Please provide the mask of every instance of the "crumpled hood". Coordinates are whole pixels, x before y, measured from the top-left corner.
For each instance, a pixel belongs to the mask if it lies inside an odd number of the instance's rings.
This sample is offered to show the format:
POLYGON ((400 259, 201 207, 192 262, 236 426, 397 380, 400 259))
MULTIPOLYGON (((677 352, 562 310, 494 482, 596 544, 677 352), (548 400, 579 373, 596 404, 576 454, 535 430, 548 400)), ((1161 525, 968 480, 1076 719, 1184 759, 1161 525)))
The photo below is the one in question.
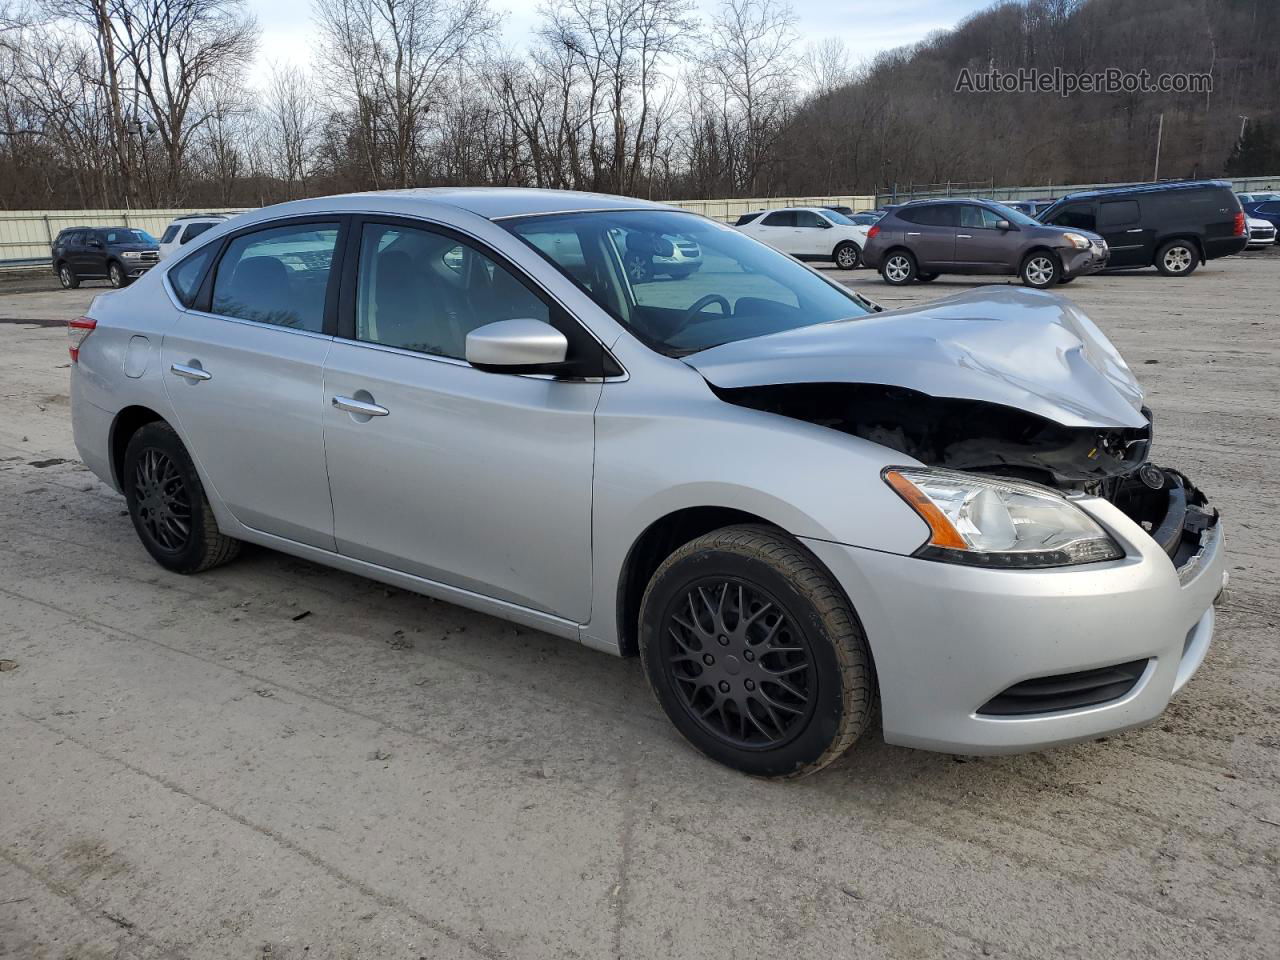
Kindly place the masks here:
POLYGON ((1139 428, 1148 425, 1142 409, 1143 391, 1126 363, 1103 333, 1074 304, 1054 294, 1021 287, 988 286, 922 305, 787 331, 710 348, 683 359, 715 387, 730 388, 792 383, 860 383, 904 387, 936 397, 985 401, 1027 411, 1068 427, 1139 428))

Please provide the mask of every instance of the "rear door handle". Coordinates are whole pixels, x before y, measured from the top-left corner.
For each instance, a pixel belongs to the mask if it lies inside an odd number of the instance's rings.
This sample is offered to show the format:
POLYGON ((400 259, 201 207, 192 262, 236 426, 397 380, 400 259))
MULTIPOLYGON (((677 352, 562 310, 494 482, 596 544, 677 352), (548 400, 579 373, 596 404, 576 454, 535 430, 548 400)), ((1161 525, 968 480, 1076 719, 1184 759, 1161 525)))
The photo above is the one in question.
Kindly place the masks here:
POLYGON ((962 234, 957 234, 957 239, 968 239, 972 238, 972 235, 962 234))
POLYGON ((390 412, 387 408, 377 404, 348 397, 334 395, 332 399, 333 406, 347 412, 372 417, 388 416, 390 412))
POLYGON ((1144 228, 1135 228, 1125 231, 1128 233, 1142 233, 1144 228))
POLYGON ((907 233, 906 231, 906 236, 917 236, 921 235, 919 231, 911 232, 913 231, 908 231, 907 233))
POLYGON ((177 375, 194 382, 207 381, 212 378, 212 374, 201 367, 178 363, 173 363, 171 366, 171 372, 177 375))

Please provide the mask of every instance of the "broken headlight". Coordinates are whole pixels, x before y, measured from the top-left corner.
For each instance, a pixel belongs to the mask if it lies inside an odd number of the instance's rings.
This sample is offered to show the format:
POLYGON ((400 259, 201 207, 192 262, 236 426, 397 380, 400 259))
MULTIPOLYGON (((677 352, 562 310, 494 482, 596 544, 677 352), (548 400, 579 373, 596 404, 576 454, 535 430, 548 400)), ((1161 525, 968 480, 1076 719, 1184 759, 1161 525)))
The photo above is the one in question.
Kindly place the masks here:
POLYGON ((885 480, 931 528, 930 540, 914 554, 924 558, 971 565, 1008 568, 1044 568, 1118 559, 1124 555, 1120 547, 1088 514, 1056 492, 1033 484, 953 471, 918 468, 895 468, 884 471, 885 480))

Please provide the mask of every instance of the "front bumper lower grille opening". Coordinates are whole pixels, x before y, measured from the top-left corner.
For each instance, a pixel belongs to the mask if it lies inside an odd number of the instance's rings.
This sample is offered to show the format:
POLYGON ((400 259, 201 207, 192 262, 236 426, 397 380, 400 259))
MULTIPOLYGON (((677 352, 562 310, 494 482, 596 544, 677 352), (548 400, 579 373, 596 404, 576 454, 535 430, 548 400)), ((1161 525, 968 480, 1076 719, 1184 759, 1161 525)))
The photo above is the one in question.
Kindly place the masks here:
POLYGON ((1130 692, 1146 670, 1149 660, 1143 659, 1112 666, 1077 672, 1030 679, 1011 686, 982 706, 977 713, 982 716, 1021 716, 1059 712, 1099 705, 1121 698, 1130 692))

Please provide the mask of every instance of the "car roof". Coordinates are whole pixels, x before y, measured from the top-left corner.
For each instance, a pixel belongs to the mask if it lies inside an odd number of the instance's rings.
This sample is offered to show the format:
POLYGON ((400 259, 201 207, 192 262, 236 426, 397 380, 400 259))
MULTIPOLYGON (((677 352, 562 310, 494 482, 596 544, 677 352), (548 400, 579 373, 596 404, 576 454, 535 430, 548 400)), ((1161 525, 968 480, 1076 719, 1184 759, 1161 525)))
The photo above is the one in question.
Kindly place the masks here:
POLYGON ((1133 194, 1143 195, 1166 192, 1210 188, 1221 188, 1230 191, 1234 188, 1228 180, 1189 180, 1157 183, 1136 184, 1077 192, 1065 196, 1056 201, 1081 200, 1133 194))
POLYGON ((402 189, 333 195, 288 202, 261 208, 238 215, 234 222, 247 227, 259 222, 290 216, 307 216, 350 213, 375 213, 406 216, 420 216, 426 214, 446 214, 451 209, 489 220, 562 213, 616 210, 659 210, 697 214, 664 204, 632 198, 595 193, 528 188, 480 187, 438 187, 402 189))
POLYGON ((173 222, 188 220, 205 219, 213 219, 218 220, 227 219, 233 214, 221 213, 195 213, 193 214, 185 214, 174 217, 173 222))

